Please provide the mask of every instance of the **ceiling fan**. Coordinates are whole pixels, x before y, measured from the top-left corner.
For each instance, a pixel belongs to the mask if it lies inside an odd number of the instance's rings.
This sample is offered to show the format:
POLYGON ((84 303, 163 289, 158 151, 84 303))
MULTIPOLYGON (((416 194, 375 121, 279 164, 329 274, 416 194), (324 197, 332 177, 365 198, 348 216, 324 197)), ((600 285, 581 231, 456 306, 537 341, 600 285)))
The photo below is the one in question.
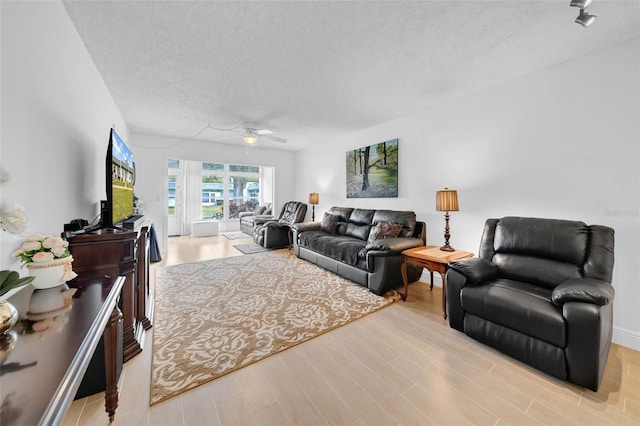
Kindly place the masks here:
POLYGON ((256 129, 249 127, 245 127, 245 133, 243 137, 243 141, 247 144, 252 145, 256 144, 259 138, 263 137, 270 140, 281 143, 286 143, 287 141, 286 139, 274 136, 272 131, 265 129, 256 129))
MULTIPOLYGON (((210 129, 216 132, 228 132, 241 133, 243 134, 242 139, 246 145, 255 145, 259 139, 263 138, 271 140, 275 142, 286 143, 286 139, 275 136, 273 131, 266 129, 259 129, 258 126, 252 123, 243 123, 239 125, 231 128, 220 128, 212 126, 208 124, 192 138, 195 139, 208 129, 210 129)), ((235 135, 234 137, 217 140, 220 142, 236 138, 235 135)))

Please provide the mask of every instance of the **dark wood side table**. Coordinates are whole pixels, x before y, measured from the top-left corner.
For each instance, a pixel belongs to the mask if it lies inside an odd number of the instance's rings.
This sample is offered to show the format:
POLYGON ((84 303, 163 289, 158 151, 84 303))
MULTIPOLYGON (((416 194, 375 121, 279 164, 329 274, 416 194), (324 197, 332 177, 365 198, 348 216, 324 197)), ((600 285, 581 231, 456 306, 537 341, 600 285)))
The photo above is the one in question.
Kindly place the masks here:
POLYGON ((446 304, 446 273, 449 262, 466 258, 473 257, 473 253, 464 251, 456 250, 452 252, 444 251, 436 246, 422 246, 402 251, 403 263, 401 269, 404 287, 404 294, 401 294, 402 300, 405 301, 408 294, 408 281, 406 271, 407 265, 411 265, 422 268, 427 268, 430 272, 430 288, 432 291, 433 285, 433 273, 438 272, 442 278, 442 309, 444 319, 447 319, 446 304))

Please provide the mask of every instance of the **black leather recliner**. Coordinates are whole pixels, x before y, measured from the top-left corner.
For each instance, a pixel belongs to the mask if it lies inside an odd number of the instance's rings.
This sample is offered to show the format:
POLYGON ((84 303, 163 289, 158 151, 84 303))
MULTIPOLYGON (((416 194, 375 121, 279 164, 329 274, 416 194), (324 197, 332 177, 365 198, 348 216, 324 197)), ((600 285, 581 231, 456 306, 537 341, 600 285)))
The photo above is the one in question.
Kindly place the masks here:
POLYGON ((303 221, 305 217, 307 209, 307 205, 302 202, 291 201, 284 204, 278 215, 274 218, 270 219, 264 219, 256 217, 254 221, 253 236, 254 242, 266 248, 273 248, 286 247, 291 244, 291 225, 303 221))
POLYGON ((614 230, 606 226, 590 225, 576 221, 515 217, 486 220, 478 257, 451 262, 446 277, 447 307, 450 326, 477 340, 550 375, 597 391, 603 376, 611 342, 614 290, 611 284, 614 259, 614 230))

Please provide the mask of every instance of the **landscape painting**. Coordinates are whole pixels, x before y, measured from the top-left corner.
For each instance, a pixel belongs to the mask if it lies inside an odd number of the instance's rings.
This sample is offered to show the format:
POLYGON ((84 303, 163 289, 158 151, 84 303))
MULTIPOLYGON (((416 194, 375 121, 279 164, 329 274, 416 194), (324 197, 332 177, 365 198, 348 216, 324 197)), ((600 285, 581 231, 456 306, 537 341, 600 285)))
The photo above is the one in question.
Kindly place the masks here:
POLYGON ((348 151, 346 155, 346 180, 347 198, 387 198, 398 197, 398 138, 388 141, 348 151))

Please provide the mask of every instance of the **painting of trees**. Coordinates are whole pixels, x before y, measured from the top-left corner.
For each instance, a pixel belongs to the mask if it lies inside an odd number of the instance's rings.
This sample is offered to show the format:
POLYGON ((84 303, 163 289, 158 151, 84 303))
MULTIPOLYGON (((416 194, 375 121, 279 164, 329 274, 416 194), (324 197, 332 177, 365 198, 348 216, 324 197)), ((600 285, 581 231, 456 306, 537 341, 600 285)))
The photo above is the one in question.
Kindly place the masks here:
POLYGON ((398 196, 398 138, 372 145, 347 151, 346 158, 347 198, 381 198, 398 196))

